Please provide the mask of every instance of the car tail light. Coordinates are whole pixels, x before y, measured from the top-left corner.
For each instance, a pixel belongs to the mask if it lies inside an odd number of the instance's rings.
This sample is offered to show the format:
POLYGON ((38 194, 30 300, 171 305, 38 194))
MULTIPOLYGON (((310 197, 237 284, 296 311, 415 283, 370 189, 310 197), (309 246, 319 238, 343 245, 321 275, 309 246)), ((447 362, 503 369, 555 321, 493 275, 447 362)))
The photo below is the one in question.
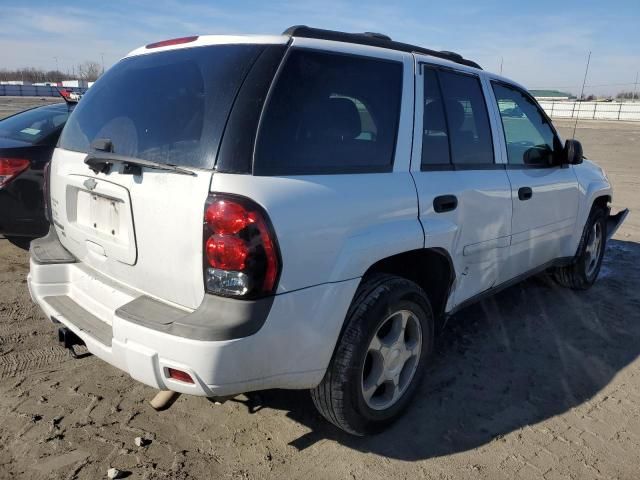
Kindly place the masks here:
POLYGON ((218 295, 250 299, 264 296, 274 293, 280 269, 280 258, 275 236, 267 215, 261 207, 249 199, 233 195, 213 194, 207 200, 204 215, 204 279, 207 292, 218 295))
POLYGON ((194 382, 190 375, 186 372, 177 369, 171 368, 167 368, 168 377, 185 383, 194 384, 194 382))
POLYGON ((175 45, 179 44, 190 43, 196 41, 200 36, 186 36, 188 37, 183 37, 172 39, 157 42, 146 45, 145 48, 148 49, 156 48, 175 45))
POLYGON ((30 160, 19 158, 6 158, 0 157, 0 188, 5 186, 17 176, 28 168, 30 164, 30 160))

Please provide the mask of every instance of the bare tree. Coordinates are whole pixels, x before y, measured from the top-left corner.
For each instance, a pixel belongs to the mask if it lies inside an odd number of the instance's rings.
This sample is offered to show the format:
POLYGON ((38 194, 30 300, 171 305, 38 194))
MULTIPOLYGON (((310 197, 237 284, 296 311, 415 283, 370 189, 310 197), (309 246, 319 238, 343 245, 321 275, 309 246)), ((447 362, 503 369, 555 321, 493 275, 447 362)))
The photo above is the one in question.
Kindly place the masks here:
MULTIPOLYGON (((634 92, 628 91, 625 91, 618 93, 616 96, 617 99, 633 99, 634 97, 634 92)), ((635 98, 638 98, 638 94, 635 94, 635 98)))
POLYGON ((99 63, 91 61, 86 61, 78 65, 77 69, 79 78, 83 80, 90 81, 95 81, 101 75, 102 69, 101 65, 99 63))

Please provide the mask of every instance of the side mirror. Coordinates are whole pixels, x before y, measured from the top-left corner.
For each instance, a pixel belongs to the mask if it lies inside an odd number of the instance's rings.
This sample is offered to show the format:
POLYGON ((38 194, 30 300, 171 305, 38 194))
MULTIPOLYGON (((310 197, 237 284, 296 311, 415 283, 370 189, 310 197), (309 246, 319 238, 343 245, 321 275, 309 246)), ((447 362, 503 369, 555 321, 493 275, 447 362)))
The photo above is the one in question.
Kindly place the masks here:
POLYGON ((583 163, 583 149, 581 144, 578 140, 570 139, 566 140, 564 148, 564 155, 567 164, 577 165, 583 163))

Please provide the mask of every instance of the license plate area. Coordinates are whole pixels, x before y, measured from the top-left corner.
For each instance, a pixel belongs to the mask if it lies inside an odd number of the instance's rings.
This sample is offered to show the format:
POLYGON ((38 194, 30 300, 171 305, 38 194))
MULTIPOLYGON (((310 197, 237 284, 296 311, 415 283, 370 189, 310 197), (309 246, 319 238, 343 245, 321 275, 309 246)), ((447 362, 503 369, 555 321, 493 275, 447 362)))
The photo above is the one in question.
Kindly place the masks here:
POLYGON ((137 251, 130 195, 126 187, 104 180, 73 175, 69 175, 66 191, 66 222, 65 235, 71 240, 77 243, 79 247, 99 256, 131 265, 135 265, 137 258, 137 251))
POLYGON ((115 239, 119 238, 121 233, 121 212, 124 202, 120 199, 101 195, 91 192, 79 190, 77 200, 78 210, 77 223, 87 228, 95 230, 99 234, 112 237, 115 239))

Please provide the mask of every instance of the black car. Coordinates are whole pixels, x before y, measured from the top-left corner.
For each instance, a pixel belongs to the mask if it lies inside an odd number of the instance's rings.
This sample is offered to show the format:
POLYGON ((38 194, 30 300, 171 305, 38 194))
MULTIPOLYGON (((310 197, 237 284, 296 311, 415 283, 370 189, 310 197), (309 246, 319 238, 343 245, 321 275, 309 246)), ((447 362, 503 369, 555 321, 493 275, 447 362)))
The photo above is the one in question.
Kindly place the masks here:
POLYGON ((49 223, 45 216, 43 184, 45 166, 49 161, 64 125, 74 105, 65 103, 61 103, 30 109, 0 120, 0 233, 12 242, 23 247, 27 246, 30 239, 46 234, 49 223))

